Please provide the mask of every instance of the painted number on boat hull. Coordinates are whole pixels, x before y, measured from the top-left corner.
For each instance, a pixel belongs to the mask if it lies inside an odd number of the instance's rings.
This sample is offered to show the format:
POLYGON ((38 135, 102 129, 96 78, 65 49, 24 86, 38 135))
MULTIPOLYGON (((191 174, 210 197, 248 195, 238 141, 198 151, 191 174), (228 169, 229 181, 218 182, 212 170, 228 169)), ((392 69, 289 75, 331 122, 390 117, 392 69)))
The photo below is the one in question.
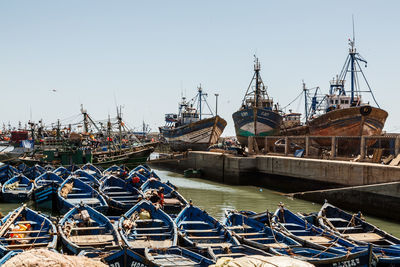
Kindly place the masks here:
MULTIPOLYGON (((139 262, 132 262, 130 266, 131 267, 145 267, 148 266, 144 264, 139 262)), ((113 267, 121 267, 121 264, 118 262, 111 264, 108 266, 113 267)))
POLYGON ((356 259, 354 259, 346 261, 335 263, 333 263, 333 266, 336 267, 347 267, 358 266, 360 265, 360 261, 357 257, 356 259))

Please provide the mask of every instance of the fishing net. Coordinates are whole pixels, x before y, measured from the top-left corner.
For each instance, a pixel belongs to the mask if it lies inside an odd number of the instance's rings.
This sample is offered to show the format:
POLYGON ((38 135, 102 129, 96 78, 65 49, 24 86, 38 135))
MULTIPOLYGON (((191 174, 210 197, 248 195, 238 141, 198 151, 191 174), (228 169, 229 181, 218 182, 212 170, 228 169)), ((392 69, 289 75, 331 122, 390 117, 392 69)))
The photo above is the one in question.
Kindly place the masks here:
POLYGON ((73 182, 65 184, 63 188, 61 190, 61 196, 65 198, 69 195, 68 194, 72 191, 73 186, 73 182))
POLYGON ((47 266, 58 267, 73 267, 84 266, 103 267, 107 266, 107 265, 97 260, 90 259, 86 257, 82 256, 71 256, 65 255, 45 249, 30 249, 32 250, 25 251, 13 257, 6 262, 2 267, 43 267, 47 266))
POLYGON ((269 257, 258 255, 253 256, 249 256, 237 258, 233 258, 225 257, 218 259, 215 265, 211 265, 210 267, 278 267, 276 266, 283 267, 311 267, 315 265, 309 263, 288 257, 282 256, 277 256, 269 257))

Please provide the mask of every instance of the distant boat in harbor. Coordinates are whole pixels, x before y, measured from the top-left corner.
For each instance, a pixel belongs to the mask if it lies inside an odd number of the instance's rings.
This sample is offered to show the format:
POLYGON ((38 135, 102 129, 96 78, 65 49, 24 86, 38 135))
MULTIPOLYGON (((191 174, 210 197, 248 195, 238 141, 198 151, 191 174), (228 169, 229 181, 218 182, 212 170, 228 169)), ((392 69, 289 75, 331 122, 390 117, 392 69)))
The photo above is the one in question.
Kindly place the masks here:
MULTIPOLYGON (((282 121, 282 117, 279 113, 277 106, 273 104, 273 100, 267 93, 266 87, 263 82, 260 75, 260 63, 256 57, 254 67, 254 74, 243 100, 240 109, 232 115, 235 127, 236 135, 238 140, 242 146, 248 146, 248 137, 251 136, 262 137, 274 135, 279 135, 282 121)), ((264 142, 258 144, 259 149, 264 146, 264 142)))
POLYGON ((192 100, 188 101, 182 96, 182 100, 179 104, 179 114, 166 114, 165 117, 166 125, 159 128, 160 132, 168 143, 173 151, 185 151, 189 149, 196 150, 205 150, 210 146, 218 142, 219 138, 227 124, 224 119, 217 115, 213 116, 212 112, 205 99, 206 94, 205 94, 200 85, 197 95, 192 100), (210 109, 208 114, 203 114, 203 107, 204 103, 210 109), (213 117, 207 118, 203 118, 202 115, 210 115, 213 117))

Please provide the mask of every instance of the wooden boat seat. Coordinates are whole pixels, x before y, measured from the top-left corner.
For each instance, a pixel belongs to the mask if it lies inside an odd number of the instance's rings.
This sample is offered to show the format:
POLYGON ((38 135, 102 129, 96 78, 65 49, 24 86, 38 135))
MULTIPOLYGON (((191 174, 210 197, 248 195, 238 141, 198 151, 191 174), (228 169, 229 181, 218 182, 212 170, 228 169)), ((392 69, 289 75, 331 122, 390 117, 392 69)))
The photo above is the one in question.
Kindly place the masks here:
POLYGON ((248 255, 241 253, 229 253, 227 254, 218 254, 215 256, 219 258, 222 257, 243 257, 248 256, 248 255))
POLYGON ((299 224, 289 223, 282 223, 280 224, 287 228, 288 227, 302 227, 298 225, 299 224))
POLYGON ((104 192, 105 194, 110 196, 117 195, 122 195, 120 196, 125 195, 133 195, 133 193, 132 192, 124 191, 120 191, 114 192, 115 191, 111 192, 104 192))
POLYGON ((9 249, 21 249, 35 247, 44 247, 48 246, 48 244, 47 242, 43 243, 38 243, 34 242, 36 243, 19 244, 15 244, 11 245, 4 244, 3 246, 7 247, 9 249))
POLYGON ((319 244, 330 244, 331 240, 331 239, 328 238, 323 236, 297 236, 300 238, 306 241, 307 241, 319 244))
POLYGON ((289 246, 283 243, 267 243, 269 244, 264 244, 266 245, 273 248, 286 248, 289 246))
POLYGON ((108 186, 103 189, 105 190, 124 190, 124 188, 123 187, 115 186, 108 186))
POLYGON ((339 231, 347 231, 358 230, 362 230, 364 229, 360 226, 356 226, 352 227, 353 226, 349 227, 334 227, 339 231))
POLYGON ((85 204, 91 205, 100 204, 100 203, 99 199, 95 198, 77 198, 73 199, 69 199, 67 200, 73 204, 78 204, 82 202, 85 204))
POLYGON ((182 203, 176 198, 165 198, 164 200, 164 204, 165 206, 168 205, 179 205, 182 203))
POLYGON ((230 243, 226 243, 220 242, 222 243, 197 243, 197 246, 202 247, 223 247, 223 248, 232 246, 232 244, 230 243))
POLYGON ((146 247, 159 248, 167 248, 172 246, 172 241, 170 240, 154 240, 148 239, 146 240, 131 240, 129 241, 129 245, 134 248, 142 248, 146 247))
POLYGON ((171 236, 171 233, 167 233, 169 232, 165 233, 132 233, 131 236, 171 236))
POLYGON ((201 221, 183 221, 179 224, 184 225, 192 225, 190 224, 197 225, 209 225, 208 223, 201 221))
POLYGON ((145 220, 138 219, 140 220, 136 220, 135 222, 140 223, 147 223, 154 222, 163 223, 163 221, 159 219, 143 219, 145 220))
POLYGON ((302 234, 303 233, 308 234, 311 232, 308 230, 300 229, 298 230, 289 230, 291 233, 296 234, 302 234))
POLYGON ((359 241, 367 242, 371 242, 371 243, 379 241, 385 238, 375 233, 352 233, 350 234, 345 234, 344 237, 359 241))
POLYGON ((247 240, 256 241, 266 241, 270 240, 274 241, 276 240, 272 237, 260 237, 258 238, 247 238, 247 240))
POLYGON ((94 230, 106 230, 106 228, 105 227, 95 226, 93 227, 80 227, 72 228, 71 231, 79 231, 94 230))
POLYGON ((135 230, 140 231, 147 231, 162 230, 169 230, 169 227, 168 226, 164 226, 162 227, 157 227, 141 228, 135 228, 135 230))
POLYGON ((46 233, 49 231, 47 230, 28 230, 26 231, 9 231, 5 233, 10 234, 18 234, 25 233, 23 234, 38 233, 46 233))
POLYGON ((97 244, 106 244, 111 243, 115 239, 113 235, 109 234, 110 235, 83 235, 71 236, 69 237, 70 241, 76 244, 81 246, 97 244))
MULTIPOLYGON (((1 239, 1 241, 10 241, 27 240, 32 240, 43 239, 47 239, 51 238, 51 237, 47 235, 45 236, 29 237, 17 238, 19 237, 9 238, 1 239)), ((24 232, 19 232, 22 233, 24 232)))
POLYGON ((34 225, 39 224, 37 222, 33 221, 18 221, 13 224, 29 224, 34 225))
POLYGON ((212 240, 225 239, 225 237, 223 236, 189 236, 190 239, 200 240, 204 239, 208 240, 212 240))
POLYGON ((68 198, 71 197, 84 197, 93 195, 89 192, 87 193, 70 193, 68 194, 68 198))
POLYGON ((342 218, 327 218, 328 221, 333 222, 339 222, 348 223, 349 221, 342 218))
POLYGON ((243 229, 248 229, 253 228, 247 225, 244 224, 242 225, 235 226, 225 227, 230 230, 233 230, 240 229, 238 230, 243 229))
POLYGON ((186 229, 188 230, 184 230, 184 232, 189 233, 216 233, 219 231, 216 229, 186 229))
POLYGON ((138 198, 137 196, 133 195, 121 195, 123 196, 119 195, 114 196, 111 198, 115 199, 124 199, 137 200, 138 198))
POLYGON ((236 235, 241 236, 251 236, 258 235, 262 235, 265 233, 259 232, 250 232, 248 233, 235 233, 236 235))

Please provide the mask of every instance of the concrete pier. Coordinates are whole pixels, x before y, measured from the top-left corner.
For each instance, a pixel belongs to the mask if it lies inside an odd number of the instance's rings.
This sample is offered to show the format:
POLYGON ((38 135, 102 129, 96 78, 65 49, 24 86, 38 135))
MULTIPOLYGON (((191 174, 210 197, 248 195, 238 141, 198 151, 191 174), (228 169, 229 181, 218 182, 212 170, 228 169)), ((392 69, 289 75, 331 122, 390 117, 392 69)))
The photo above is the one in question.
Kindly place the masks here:
MULTIPOLYGON (((400 211, 400 205, 390 205, 385 201, 385 197, 390 202, 400 203, 400 185, 391 185, 392 182, 400 182, 400 167, 389 166, 380 164, 353 162, 347 161, 299 158, 285 156, 265 155, 257 155, 246 157, 240 157, 227 154, 212 152, 194 152, 190 151, 176 158, 149 161, 151 165, 181 171, 191 168, 202 170, 204 178, 223 183, 235 185, 250 185, 278 189, 285 192, 294 192, 338 188, 334 193, 327 195, 316 192, 308 195, 310 200, 321 202, 326 198, 333 203, 339 203, 334 200, 342 198, 342 208, 351 207, 355 204, 363 210, 361 206, 366 206, 373 202, 383 204, 379 207, 389 207, 393 210, 400 211), (368 189, 355 191, 348 190, 344 192, 344 187, 367 186, 368 189)), ((379 206, 365 212, 381 216, 378 212, 379 206)), ((400 221, 400 216, 389 217, 400 221)))

